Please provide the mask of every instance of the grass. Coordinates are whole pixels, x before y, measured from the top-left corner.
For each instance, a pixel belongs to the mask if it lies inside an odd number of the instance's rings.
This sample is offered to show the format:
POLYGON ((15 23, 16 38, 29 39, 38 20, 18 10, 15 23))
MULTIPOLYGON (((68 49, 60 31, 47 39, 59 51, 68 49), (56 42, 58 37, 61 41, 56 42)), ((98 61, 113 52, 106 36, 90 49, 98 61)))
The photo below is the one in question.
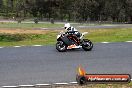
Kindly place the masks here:
POLYGON ((52 40, 49 44, 47 41, 43 40, 32 40, 34 41, 30 40, 26 40, 26 41, 12 42, 0 42, 0 46, 19 46, 17 45, 21 46, 25 46, 24 45, 28 46, 33 45, 49 45, 47 44, 53 45, 54 44, 54 40, 52 43, 52 40))
MULTIPOLYGON (((132 39, 132 28, 124 28, 122 29, 101 29, 89 30, 88 29, 89 34, 85 36, 87 37, 85 38, 87 38, 93 41, 94 42, 120 42, 131 41, 132 39)), ((87 31, 87 30, 83 30, 83 31, 87 31)))
MULTIPOLYGON (((0 46, 13 46, 22 45, 20 46, 25 45, 46 45, 50 44, 51 45, 55 44, 56 40, 56 38, 57 32, 51 31, 48 32, 43 34, 4 34, 5 36, 3 39, 0 39, 0 46), (16 35, 18 39, 19 38, 21 40, 20 42, 17 38, 16 40, 16 35)), ((1 35, 0 37, 1 38, 1 35)))
MULTIPOLYGON (((8 34, 4 36, 6 36, 7 37, 3 37, 7 39, 2 39, 0 36, 0 46, 10 46, 25 45, 52 45, 56 43, 56 37, 59 32, 59 31, 48 30, 48 31, 45 32, 47 33, 41 33, 43 34, 38 33, 34 34, 30 33, 24 34, 18 34, 19 36, 15 35, 15 37, 14 34, 10 34, 12 35, 10 39, 10 37, 8 34), (19 37, 23 35, 28 35, 28 37, 20 38, 22 40, 16 39, 16 36, 19 38, 19 37), (13 40, 9 40, 11 39, 15 39, 13 40), (12 37, 13 35, 14 37, 12 37)), ((90 33, 86 35, 85 38, 87 38, 91 40, 91 41, 95 43, 100 42, 119 42, 132 41, 132 28, 124 28, 120 29, 94 29, 78 30, 81 32, 88 32, 90 33)))
POLYGON ((0 28, 13 28, 26 29, 39 28, 58 28, 63 27, 63 24, 58 24, 44 23, 40 23, 36 24, 34 23, 8 23, 0 22, 0 28))

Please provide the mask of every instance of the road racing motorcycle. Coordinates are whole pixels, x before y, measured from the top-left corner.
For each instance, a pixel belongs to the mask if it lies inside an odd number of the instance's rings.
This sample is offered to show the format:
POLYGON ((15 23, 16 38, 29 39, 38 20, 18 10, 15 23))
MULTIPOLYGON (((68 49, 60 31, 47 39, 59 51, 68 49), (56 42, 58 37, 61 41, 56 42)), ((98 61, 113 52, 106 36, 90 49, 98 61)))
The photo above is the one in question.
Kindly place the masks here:
POLYGON ((86 51, 91 51, 93 47, 93 43, 88 39, 83 39, 84 35, 88 34, 88 32, 85 32, 81 34, 80 38, 79 38, 73 33, 69 33, 59 32, 61 33, 57 35, 57 39, 56 48, 59 52, 64 52, 68 50, 69 49, 77 49, 82 48, 86 51))

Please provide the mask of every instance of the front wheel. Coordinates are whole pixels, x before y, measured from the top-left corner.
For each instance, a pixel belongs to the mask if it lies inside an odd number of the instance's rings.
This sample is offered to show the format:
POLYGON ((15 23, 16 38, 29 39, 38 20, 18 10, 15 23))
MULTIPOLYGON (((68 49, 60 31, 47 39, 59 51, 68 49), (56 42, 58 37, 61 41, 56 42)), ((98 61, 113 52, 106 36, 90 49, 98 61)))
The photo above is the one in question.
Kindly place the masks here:
POLYGON ((67 48, 66 43, 65 45, 63 41, 57 41, 56 45, 56 49, 60 52, 65 52, 67 48))
POLYGON ((84 40, 82 46, 82 48, 86 51, 91 51, 93 47, 93 43, 89 40, 84 40))

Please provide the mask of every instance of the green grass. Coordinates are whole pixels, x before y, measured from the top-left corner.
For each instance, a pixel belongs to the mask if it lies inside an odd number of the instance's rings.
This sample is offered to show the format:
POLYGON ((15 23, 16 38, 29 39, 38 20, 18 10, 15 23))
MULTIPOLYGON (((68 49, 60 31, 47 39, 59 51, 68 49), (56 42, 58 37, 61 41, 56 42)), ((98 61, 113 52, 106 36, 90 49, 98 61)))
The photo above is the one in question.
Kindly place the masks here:
POLYGON ((51 45, 55 44, 56 40, 56 38, 57 32, 52 31, 54 32, 49 32, 45 34, 0 34, 0 46, 13 46, 22 45, 20 46, 25 45, 45 45, 50 44, 51 45))
POLYGON ((124 28, 122 29, 99 29, 91 30, 87 31, 90 33, 87 35, 86 34, 86 38, 87 38, 93 41, 94 42, 120 42, 131 41, 132 39, 132 28, 124 28))
MULTIPOLYGON (((0 35, 0 47, 1 46, 9 46, 24 45, 36 45, 34 44, 40 45, 38 44, 45 45, 52 45, 56 43, 56 37, 58 33, 57 31, 52 31, 54 30, 50 31, 44 34, 5 34, 4 37, 2 36, 2 39, 0 35), (22 36, 23 38, 20 37, 22 36), (21 39, 18 39, 19 38, 21 39)), ((82 32, 86 31, 90 33, 86 35, 85 38, 87 38, 91 40, 91 41, 95 43, 100 42, 119 42, 132 41, 132 28, 125 28, 121 29, 95 29, 83 30, 79 30, 82 32)), ((2 35, 3 34, 0 34, 1 35, 2 35)))
POLYGON ((48 44, 53 45, 55 41, 50 41, 50 43, 46 42, 48 41, 42 40, 32 40, 34 41, 30 40, 26 40, 26 41, 12 42, 0 42, 0 46, 18 46, 18 45, 22 46, 27 45, 25 46, 36 45, 47 45, 48 44))
POLYGON ((31 23, 7 23, 1 22, 0 24, 0 28, 18 28, 23 29, 24 28, 28 29, 35 28, 58 28, 63 27, 63 24, 58 24, 44 23, 37 23, 39 24, 31 23))

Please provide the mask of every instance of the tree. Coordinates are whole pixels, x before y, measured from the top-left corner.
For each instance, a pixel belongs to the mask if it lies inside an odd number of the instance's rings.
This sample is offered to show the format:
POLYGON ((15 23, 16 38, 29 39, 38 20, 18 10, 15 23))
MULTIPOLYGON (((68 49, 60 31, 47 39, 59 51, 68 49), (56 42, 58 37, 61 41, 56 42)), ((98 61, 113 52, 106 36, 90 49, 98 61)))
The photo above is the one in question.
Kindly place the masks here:
POLYGON ((77 16, 78 18, 84 20, 82 21, 87 21, 88 17, 89 18, 92 20, 97 20, 95 16, 96 14, 96 9, 98 8, 99 4, 94 0, 81 0, 81 3, 80 0, 76 0, 75 3, 76 4, 75 7, 77 12, 77 16))
POLYGON ((0 8, 2 8, 3 2, 3 0, 0 0, 0 8))
POLYGON ((126 7, 125 5, 126 10, 126 14, 128 18, 126 18, 131 20, 128 20, 130 23, 132 23, 132 0, 126 0, 126 7))
POLYGON ((106 21, 110 19, 113 21, 117 22, 121 21, 128 21, 132 22, 132 0, 94 0, 0 0, 0 12, 2 12, 5 14, 2 16, 10 17, 10 15, 14 14, 18 17, 27 17, 44 18, 48 18, 49 21, 51 18, 56 19, 62 20, 62 21, 67 19, 69 21, 73 20, 76 21, 88 21, 86 20, 95 21, 106 21))

